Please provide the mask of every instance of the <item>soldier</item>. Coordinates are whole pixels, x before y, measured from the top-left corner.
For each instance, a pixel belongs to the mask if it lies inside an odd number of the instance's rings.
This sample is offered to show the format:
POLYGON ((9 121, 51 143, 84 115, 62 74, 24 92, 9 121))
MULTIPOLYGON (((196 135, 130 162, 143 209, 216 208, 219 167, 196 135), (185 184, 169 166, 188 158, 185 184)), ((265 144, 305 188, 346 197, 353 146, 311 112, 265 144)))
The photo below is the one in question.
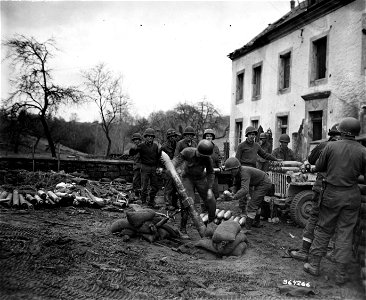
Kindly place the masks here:
POLYGON ((360 191, 358 187, 358 177, 361 175, 366 175, 366 149, 354 139, 359 133, 361 128, 360 123, 357 119, 350 117, 346 117, 340 122, 338 129, 341 134, 341 140, 329 143, 325 147, 315 165, 316 171, 325 172, 325 181, 323 181, 322 193, 320 201, 319 218, 314 233, 314 239, 310 249, 310 254, 308 259, 308 263, 304 263, 304 271, 315 276, 319 276, 320 272, 320 264, 322 257, 326 254, 328 243, 337 228, 337 237, 335 242, 334 255, 334 259, 336 262, 336 284, 343 284, 348 281, 347 266, 350 262, 352 255, 352 234, 358 218, 361 201, 360 191))
POLYGON ((290 141, 290 137, 286 134, 282 134, 279 139, 280 145, 279 147, 273 150, 272 155, 278 159, 286 161, 296 161, 297 159, 296 155, 294 153, 291 149, 288 148, 288 144, 290 141))
MULTIPOLYGON (((269 141, 266 133, 261 133, 259 139, 260 139, 259 144, 265 153, 271 153, 271 149, 272 147, 269 141)), ((261 157, 258 154, 257 161, 257 168, 263 171, 267 172, 269 168, 269 162, 265 159, 261 157)))
MULTIPOLYGON (((213 153, 211 157, 213 161, 213 168, 217 170, 221 170, 221 155, 218 147, 213 141, 215 138, 215 134, 213 130, 211 129, 206 129, 203 135, 203 139, 210 140, 213 144, 213 153)), ((213 187, 213 192, 216 199, 219 198, 219 194, 218 181, 217 175, 215 175, 213 187)))
MULTIPOLYGON (((207 140, 201 140, 196 148, 190 147, 185 148, 181 153, 174 157, 172 162, 175 168, 176 168, 183 164, 182 178, 182 182, 189 197, 195 200, 195 189, 204 203, 208 208, 208 222, 212 222, 215 218, 216 202, 212 190, 214 175, 213 165, 211 157, 213 150, 213 143, 207 140), (207 172, 204 172, 205 168, 207 172)), ((181 202, 181 225, 180 229, 181 233, 187 237, 186 227, 188 219, 188 212, 183 207, 181 202)))
MULTIPOLYGON (((141 161, 139 153, 138 153, 133 156, 134 163, 133 166, 133 181, 132 185, 134 193, 138 197, 140 196, 141 188, 141 161)), ((142 140, 142 137, 140 133, 134 133, 132 136, 132 141, 136 146, 140 144, 142 140)))
POLYGON ((195 136, 195 133, 193 127, 189 126, 187 126, 184 131, 183 134, 183 139, 181 140, 177 143, 175 151, 174 156, 176 156, 184 149, 188 147, 197 147, 197 143, 193 140, 195 136))
POLYGON ((259 144, 255 142, 255 138, 258 132, 253 126, 248 126, 245 131, 246 140, 238 145, 235 157, 237 158, 242 166, 247 166, 251 167, 256 168, 257 154, 264 159, 274 161, 278 161, 278 159, 269 153, 267 153, 263 150, 259 144))
POLYGON ((241 209, 243 214, 247 216, 246 223, 246 227, 248 230, 252 227, 260 227, 260 215, 256 214, 260 207, 265 195, 266 195, 272 190, 272 183, 267 174, 264 172, 255 168, 244 166, 241 165, 238 159, 234 157, 229 157, 225 163, 225 170, 229 170, 233 178, 233 184, 232 191, 234 200, 239 200, 239 206, 241 209), (251 198, 247 196, 251 187, 253 189, 251 198), (248 197, 248 203, 245 202, 248 197))
POLYGON ((142 182, 141 199, 143 204, 147 202, 148 206, 152 208, 157 208, 155 204, 155 197, 158 191, 158 183, 156 173, 161 171, 161 168, 157 169, 160 161, 160 151, 157 144, 153 142, 155 135, 155 131, 151 128, 147 128, 145 131, 143 136, 145 140, 144 142, 131 148, 129 152, 130 155, 140 154, 141 164, 141 184, 142 182), (149 183, 150 185, 150 191, 149 200, 147 201, 149 183))
MULTIPOLYGON (((302 248, 298 251, 290 251, 290 255, 295 259, 303 261, 307 261, 310 248, 314 238, 314 230, 317 222, 319 218, 319 198, 322 186, 322 182, 326 173, 320 172, 317 175, 317 177, 312 189, 313 193, 312 199, 313 203, 312 207, 309 213, 309 217, 306 225, 303 231, 303 237, 302 248)), ((340 133, 337 128, 338 124, 337 122, 329 131, 328 134, 331 137, 326 141, 321 143, 314 148, 311 152, 308 158, 308 162, 312 165, 316 165, 315 164, 325 146, 330 142, 339 140, 340 136, 340 133)))
MULTIPOLYGON (((164 199, 168 210, 174 210, 179 208, 178 203, 178 196, 176 187, 172 178, 169 174, 165 173, 164 199)), ((167 141, 162 145, 161 150, 165 152, 169 157, 171 159, 173 159, 176 146, 177 132, 173 129, 171 128, 167 130, 167 141)))

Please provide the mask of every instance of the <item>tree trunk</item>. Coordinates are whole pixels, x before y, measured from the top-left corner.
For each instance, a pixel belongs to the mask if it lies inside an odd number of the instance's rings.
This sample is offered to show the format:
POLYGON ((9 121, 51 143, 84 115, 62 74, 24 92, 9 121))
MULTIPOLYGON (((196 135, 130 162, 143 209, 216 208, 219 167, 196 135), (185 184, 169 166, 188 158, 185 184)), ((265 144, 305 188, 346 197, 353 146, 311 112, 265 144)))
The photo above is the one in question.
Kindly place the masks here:
POLYGON ((108 144, 106 156, 107 158, 110 154, 111 146, 111 142, 112 142, 110 137, 109 136, 108 132, 107 134, 106 132, 107 141, 108 139, 108 144))
POLYGON ((54 143, 49 130, 47 122, 44 115, 40 115, 40 119, 44 129, 44 132, 48 142, 50 150, 51 150, 52 157, 56 157, 56 151, 54 143))

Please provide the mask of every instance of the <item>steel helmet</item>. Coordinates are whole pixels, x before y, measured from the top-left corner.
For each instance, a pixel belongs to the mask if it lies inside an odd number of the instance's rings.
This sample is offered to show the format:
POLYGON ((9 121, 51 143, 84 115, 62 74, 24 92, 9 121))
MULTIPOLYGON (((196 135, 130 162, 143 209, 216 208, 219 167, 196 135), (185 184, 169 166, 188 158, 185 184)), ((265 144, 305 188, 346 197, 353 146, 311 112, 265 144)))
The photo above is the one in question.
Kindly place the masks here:
POLYGON ((213 153, 213 143, 211 141, 203 139, 198 144, 197 149, 200 155, 207 156, 211 156, 213 153))
POLYGON ((240 161, 235 157, 229 157, 225 162, 225 166, 224 164, 225 170, 230 170, 238 168, 241 166, 240 161))
POLYGON ((289 143, 290 141, 290 137, 286 134, 282 134, 279 139, 279 142, 284 142, 289 143))
POLYGON ((334 124, 331 128, 330 130, 329 128, 328 135, 330 136, 339 135, 341 134, 338 129, 339 123, 334 124))
POLYGON ((257 134, 258 132, 256 128, 252 126, 248 126, 245 131, 245 135, 246 137, 249 133, 253 133, 257 134))
POLYGON ((175 130, 176 129, 170 128, 167 130, 167 138, 174 136, 177 136, 177 134, 175 130))
POLYGON ((189 126, 187 126, 184 131, 183 134, 183 136, 189 134, 195 135, 195 133, 193 127, 189 126))
POLYGON ((261 133, 259 138, 262 139, 267 139, 267 134, 265 133, 261 133))
POLYGON ((205 139, 206 138, 206 134, 210 134, 214 137, 212 138, 214 141, 215 137, 215 134, 213 130, 211 129, 206 129, 203 134, 203 138, 205 139))
POLYGON ((140 133, 135 133, 133 134, 131 139, 133 140, 131 141, 138 140, 136 139, 142 140, 142 137, 140 133))
POLYGON ((155 133, 154 129, 150 128, 147 128, 144 133, 144 137, 148 136, 152 136, 155 137, 155 133))
POLYGON ((351 117, 347 117, 343 119, 342 119, 338 127, 337 127, 340 133, 347 136, 358 136, 361 129, 360 121, 355 118, 351 117))

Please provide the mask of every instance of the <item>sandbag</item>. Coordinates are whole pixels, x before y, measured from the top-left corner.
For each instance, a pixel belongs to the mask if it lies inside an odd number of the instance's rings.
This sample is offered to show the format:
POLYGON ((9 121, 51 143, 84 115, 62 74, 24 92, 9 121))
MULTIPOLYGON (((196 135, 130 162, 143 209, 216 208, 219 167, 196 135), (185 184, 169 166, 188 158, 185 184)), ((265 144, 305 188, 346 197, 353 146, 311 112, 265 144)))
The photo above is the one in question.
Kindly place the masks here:
POLYGON ((117 220, 113 223, 112 224, 110 229, 111 233, 114 233, 119 232, 124 229, 127 229, 136 230, 129 222, 126 218, 122 219, 119 219, 117 220))
POLYGON ((235 249, 231 252, 230 256, 239 256, 243 255, 247 247, 247 244, 244 242, 242 242, 238 244, 235 249))
POLYGON ((214 246, 219 254, 227 256, 231 254, 238 245, 243 242, 247 242, 248 240, 246 236, 243 232, 239 232, 236 237, 234 242, 227 242, 213 243, 214 246))
POLYGON ((154 234, 141 234, 142 237, 149 242, 152 243, 157 239, 157 236, 154 234))
POLYGON ((169 237, 170 235, 168 231, 162 228, 158 228, 157 230, 159 237, 159 239, 165 239, 169 237))
POLYGON ((153 219, 155 215, 155 211, 151 209, 144 209, 136 211, 131 212, 131 211, 125 213, 130 224, 134 226, 135 227, 140 227, 144 222, 149 221, 153 219))
POLYGON ((180 237, 180 233, 179 230, 171 225, 167 224, 164 224, 159 227, 160 228, 161 228, 165 230, 169 233, 172 238, 178 238, 180 237))
POLYGON ((195 247, 202 248, 216 254, 218 254, 216 249, 213 245, 212 240, 207 238, 203 238, 196 242, 195 247))
POLYGON ((213 222, 212 222, 208 224, 204 233, 204 237, 211 238, 212 238, 213 235, 218 226, 219 225, 217 225, 213 222))
POLYGON ((123 229, 119 232, 119 236, 123 236, 126 235, 130 237, 133 237, 137 235, 135 231, 131 229, 127 228, 124 229, 123 229))
POLYGON ((212 240, 216 243, 224 241, 235 241, 235 239, 237 235, 240 231, 240 226, 237 222, 229 220, 219 224, 213 235, 212 240))
POLYGON ((138 228, 138 232, 140 233, 149 234, 153 234, 157 232, 156 228, 153 222, 151 221, 146 221, 138 228))

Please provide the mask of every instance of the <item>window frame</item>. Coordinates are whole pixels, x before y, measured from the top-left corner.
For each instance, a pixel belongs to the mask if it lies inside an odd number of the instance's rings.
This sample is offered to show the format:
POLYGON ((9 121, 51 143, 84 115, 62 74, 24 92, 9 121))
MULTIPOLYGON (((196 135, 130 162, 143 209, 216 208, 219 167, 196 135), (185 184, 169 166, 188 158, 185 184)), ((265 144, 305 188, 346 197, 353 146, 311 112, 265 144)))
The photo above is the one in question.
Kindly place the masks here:
POLYGON ((245 69, 241 70, 236 73, 236 82, 235 99, 235 104, 239 104, 244 102, 244 89, 245 73, 245 69), (241 89, 242 95, 241 93, 241 98, 238 97, 239 87, 239 76, 242 76, 242 82, 241 89))
POLYGON ((291 85, 292 57, 292 47, 290 48, 285 50, 279 53, 278 58, 278 94, 290 93, 291 89, 291 85), (289 68, 288 75, 288 86, 284 88, 285 74, 285 69, 284 62, 287 57, 289 58, 289 63, 288 70, 289 68))
POLYGON ((260 100, 262 95, 262 90, 263 82, 262 78, 263 72, 263 61, 262 61, 252 65, 252 101, 260 100), (259 89, 257 88, 255 87, 257 86, 256 79, 257 78, 255 70, 259 68, 260 66, 260 73, 259 80, 260 78, 259 85, 259 89), (257 91, 259 90, 259 94, 255 94, 255 91, 257 91))
POLYGON ((326 84, 328 80, 329 70, 328 62, 329 58, 329 29, 328 31, 316 36, 312 37, 310 40, 310 60, 309 67, 310 65, 309 72, 309 86, 315 86, 319 85, 326 84), (324 78, 318 78, 318 61, 316 57, 316 43, 325 38, 326 38, 325 48, 325 62, 324 60, 325 71, 324 78))
POLYGON ((240 119, 235 119, 235 134, 234 139, 235 139, 234 144, 235 152, 238 146, 242 141, 243 129, 243 118, 238 118, 240 119))

